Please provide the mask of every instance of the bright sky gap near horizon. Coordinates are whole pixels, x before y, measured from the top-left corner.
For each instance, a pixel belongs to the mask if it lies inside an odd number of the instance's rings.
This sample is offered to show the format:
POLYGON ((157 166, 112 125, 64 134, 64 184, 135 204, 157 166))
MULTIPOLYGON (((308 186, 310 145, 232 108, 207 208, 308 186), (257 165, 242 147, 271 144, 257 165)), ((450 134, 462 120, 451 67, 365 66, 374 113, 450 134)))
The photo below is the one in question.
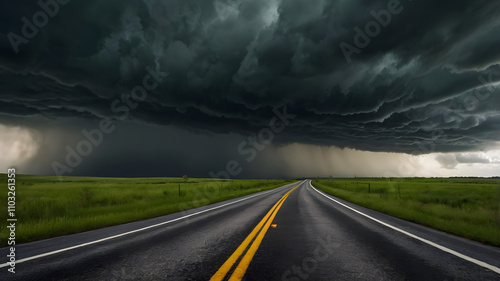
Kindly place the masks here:
POLYGON ((229 162, 236 162, 241 170, 234 178, 325 177, 500 176, 500 1, 433 1, 221 0, 209 1, 191 0, 91 1, 43 0, 41 5, 36 1, 2 3, 0 15, 0 174, 13 167, 26 174, 55 175, 54 162, 69 168, 63 175, 148 177, 152 176, 172 176, 209 177, 210 172, 225 171, 229 162), (78 153, 79 149, 89 155, 79 155, 80 161, 68 164, 68 150, 78 153), (84 140, 90 149, 81 145, 84 140))

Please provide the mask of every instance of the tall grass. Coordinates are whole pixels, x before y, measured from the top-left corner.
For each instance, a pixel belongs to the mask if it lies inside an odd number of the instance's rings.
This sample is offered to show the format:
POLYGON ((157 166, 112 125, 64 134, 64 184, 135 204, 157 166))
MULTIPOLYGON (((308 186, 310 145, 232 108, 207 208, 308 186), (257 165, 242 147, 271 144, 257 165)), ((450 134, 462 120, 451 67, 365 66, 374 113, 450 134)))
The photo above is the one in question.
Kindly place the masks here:
POLYGON ((313 180, 312 184, 325 192, 354 203, 394 216, 433 228, 495 246, 500 246, 500 179, 466 179, 462 178, 450 179, 427 179, 419 178, 397 179, 363 178, 361 179, 325 179, 313 180), (370 187, 368 191, 368 183, 370 187))
MULTIPOLYGON (((178 178, 145 178, 139 179, 105 178, 65 177, 60 182, 57 177, 16 175, 16 216, 18 220, 16 230, 16 243, 21 243, 90 230, 154 217, 177 212, 278 187, 291 182, 284 180, 231 180, 195 179, 185 180, 178 178)), ((5 192, 0 192, 0 208, 5 209, 0 214, 0 221, 6 222, 7 216, 7 178, 5 174, 0 174, 0 183, 5 182, 5 192)), ((0 231, 0 247, 7 245, 8 229, 4 227, 0 231)))

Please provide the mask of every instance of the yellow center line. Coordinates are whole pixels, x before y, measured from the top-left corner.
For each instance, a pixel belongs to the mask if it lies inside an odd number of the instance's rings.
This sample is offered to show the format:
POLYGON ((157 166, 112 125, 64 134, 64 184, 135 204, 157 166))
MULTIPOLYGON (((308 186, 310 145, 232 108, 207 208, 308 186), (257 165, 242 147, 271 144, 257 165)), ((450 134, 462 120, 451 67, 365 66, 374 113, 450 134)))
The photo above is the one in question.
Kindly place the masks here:
POLYGON ((209 281, 222 281, 224 278, 243 253, 255 236, 259 234, 248 250, 233 273, 230 280, 241 280, 262 240, 278 211, 289 194, 301 184, 299 184, 285 194, 271 209, 266 215, 246 238, 242 243, 223 265, 219 269, 212 277, 209 281))
POLYGON ((229 258, 219 269, 212 277, 209 281, 218 281, 222 280, 233 265, 241 255, 253 239, 264 224, 267 219, 272 213, 279 204, 283 198, 281 198, 271 209, 266 215, 253 230, 246 238, 233 254, 229 258))
MULTIPOLYGON (((230 281, 238 281, 242 279, 249 265, 255 254, 272 222, 277 213, 285 200, 283 199, 280 204, 276 209, 264 227, 261 231, 244 256, 233 273, 229 280, 230 281)), ((288 193, 285 198, 286 199, 288 197, 288 193)))

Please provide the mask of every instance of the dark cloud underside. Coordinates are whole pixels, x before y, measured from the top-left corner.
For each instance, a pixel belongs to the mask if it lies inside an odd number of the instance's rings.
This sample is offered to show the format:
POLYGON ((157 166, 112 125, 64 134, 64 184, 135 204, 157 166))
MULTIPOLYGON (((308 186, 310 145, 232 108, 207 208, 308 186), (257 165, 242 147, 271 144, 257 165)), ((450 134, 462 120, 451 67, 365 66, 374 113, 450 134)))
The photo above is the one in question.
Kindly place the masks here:
POLYGON ((20 117, 115 119, 120 117, 110 109, 112 102, 142 82, 147 66, 170 75, 131 112, 128 120, 159 125, 171 125, 204 132, 254 134, 268 123, 273 114, 271 109, 285 107, 297 117, 277 141, 283 143, 299 142, 377 151, 426 153, 419 145, 431 142, 435 151, 462 151, 483 149, 500 139, 500 96, 496 83, 500 82, 500 1, 401 1, 402 12, 392 16, 389 24, 358 54, 353 54, 347 62, 339 45, 344 42, 354 46, 355 27, 363 28, 373 19, 371 12, 386 9, 389 1, 253 0, 196 1, 190 0, 152 1, 74 1, 60 7, 59 13, 26 44, 19 44, 19 53, 15 54, 7 36, 11 31, 21 36, 22 16, 29 18, 40 8, 35 1, 7 2, 0 11, 0 117, 5 123, 20 117))

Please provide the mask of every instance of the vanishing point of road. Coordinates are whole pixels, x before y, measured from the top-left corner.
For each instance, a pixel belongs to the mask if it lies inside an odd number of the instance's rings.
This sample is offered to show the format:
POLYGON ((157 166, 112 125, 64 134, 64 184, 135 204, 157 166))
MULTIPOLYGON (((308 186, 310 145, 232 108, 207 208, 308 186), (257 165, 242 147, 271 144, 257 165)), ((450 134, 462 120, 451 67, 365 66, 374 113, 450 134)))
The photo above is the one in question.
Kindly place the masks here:
MULTIPOLYGON (((500 249, 484 245, 389 216, 345 201, 326 194, 312 187, 310 181, 306 180, 264 192, 157 218, 66 236, 18 245, 16 249, 16 274, 7 272, 7 263, 0 264, 0 280, 256 280, 261 281, 292 280, 500 280, 500 249)), ((1 248, 0 255, 7 261, 8 248, 1 248)))

